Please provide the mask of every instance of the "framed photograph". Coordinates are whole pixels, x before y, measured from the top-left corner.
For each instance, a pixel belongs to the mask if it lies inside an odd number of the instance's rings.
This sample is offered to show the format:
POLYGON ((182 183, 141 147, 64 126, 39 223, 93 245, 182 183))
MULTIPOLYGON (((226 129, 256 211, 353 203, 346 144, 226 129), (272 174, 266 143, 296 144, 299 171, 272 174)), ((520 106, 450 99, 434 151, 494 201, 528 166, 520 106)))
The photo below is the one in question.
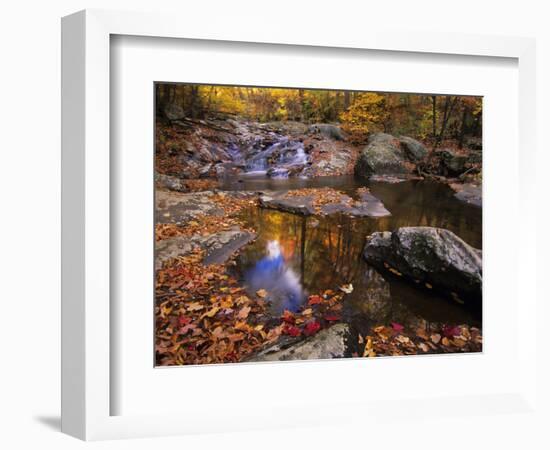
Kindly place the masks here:
POLYGON ((85 440, 254 429, 367 420, 383 412, 391 420, 396 403, 420 416, 447 399, 454 399, 452 415, 470 415, 472 403, 485 415, 506 409, 518 413, 529 411, 536 396, 535 357, 522 346, 535 336, 536 296, 528 274, 535 247, 534 236, 509 239, 518 225, 535 227, 529 173, 534 163, 534 42, 529 39, 438 34, 350 33, 332 37, 314 31, 306 37, 298 32, 271 34, 228 25, 211 32, 165 15, 85 11, 63 18, 63 246, 62 431, 85 440), (321 395, 330 384, 339 395, 321 395))

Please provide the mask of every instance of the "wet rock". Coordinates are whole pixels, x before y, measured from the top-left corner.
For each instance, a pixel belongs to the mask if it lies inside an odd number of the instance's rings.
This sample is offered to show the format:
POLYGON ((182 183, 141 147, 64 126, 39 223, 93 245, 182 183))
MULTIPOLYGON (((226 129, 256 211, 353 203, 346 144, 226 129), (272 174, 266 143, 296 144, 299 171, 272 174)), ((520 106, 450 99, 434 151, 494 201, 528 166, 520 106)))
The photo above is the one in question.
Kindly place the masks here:
POLYGON ((404 150, 407 157, 412 161, 417 162, 422 160, 427 157, 428 151, 424 145, 418 141, 410 137, 404 136, 400 136, 399 139, 401 145, 404 150))
POLYGON ((453 292, 459 295, 461 299, 480 301, 482 293, 482 262, 481 251, 470 246, 452 232, 445 229, 429 227, 405 227, 393 232, 381 232, 373 233, 368 239, 363 254, 367 262, 381 270, 390 270, 394 273, 398 273, 408 279, 424 286, 429 285, 449 293, 453 292))
POLYGON ((285 135, 296 136, 305 134, 308 130, 308 126, 300 122, 292 121, 282 121, 278 122, 268 122, 259 126, 261 129, 285 135))
POLYGON ((315 204, 315 196, 323 195, 323 193, 316 193, 299 195, 282 192, 261 195, 259 199, 260 206, 306 216, 315 214, 328 215, 339 213, 345 214, 357 217, 382 217, 391 215, 389 211, 385 208, 382 202, 370 193, 364 193, 360 195, 360 200, 355 201, 349 196, 338 191, 329 191, 328 193, 333 201, 316 207, 315 204))
POLYGON ((313 196, 286 196, 285 193, 274 193, 267 195, 261 195, 259 198, 259 203, 261 207, 279 210, 292 213, 304 215, 315 215, 315 209, 313 205, 313 196))
POLYGON ((320 331, 313 336, 297 342, 278 343, 263 350, 248 359, 249 362, 273 361, 279 361, 341 358, 346 356, 347 343, 350 332, 348 324, 337 324, 320 331))
POLYGON ((195 218, 205 214, 221 216, 224 214, 223 210, 210 200, 214 192, 210 191, 204 191, 185 194, 181 193, 162 191, 156 191, 156 206, 155 210, 156 218, 156 223, 170 223, 182 225, 195 218))
POLYGON ((184 192, 189 191, 183 180, 177 177, 173 176, 166 175, 155 172, 155 183, 157 187, 163 188, 171 190, 180 192, 184 192))
POLYGON ((466 165, 468 161, 468 156, 466 155, 459 154, 452 150, 448 149, 444 149, 436 152, 436 156, 440 157, 440 165, 441 173, 446 176, 457 176, 461 174, 466 171, 466 165))
POLYGON ((319 124, 313 124, 308 127, 308 132, 312 134, 320 134, 331 139, 337 140, 342 141, 340 140, 345 140, 345 136, 341 129, 338 125, 317 123, 319 124))
POLYGON ((373 217, 385 217, 391 215, 390 211, 387 210, 382 202, 378 198, 371 194, 370 192, 360 194, 361 203, 359 204, 357 208, 362 211, 362 215, 373 217))
POLYGON ((369 177, 375 174, 390 174, 409 173, 412 169, 406 165, 406 160, 405 153, 400 144, 399 140, 393 136, 383 133, 376 133, 370 136, 366 147, 361 151, 355 167, 355 173, 360 176, 365 177, 369 177))
POLYGON ((205 250, 205 256, 203 262, 205 265, 216 264, 221 264, 225 262, 236 252, 257 237, 254 233, 237 229, 219 232, 206 236, 199 235, 187 236, 181 236, 156 242, 155 255, 156 253, 155 262, 156 269, 161 268, 164 262, 170 259, 188 254, 196 248, 200 248, 205 250))
POLYGON ((449 186, 455 191, 454 196, 458 199, 467 203, 480 207, 482 207, 482 190, 481 186, 469 183, 459 184, 461 183, 454 183, 449 186))
POLYGON ((199 169, 198 173, 200 177, 208 176, 210 171, 211 170, 213 165, 212 163, 208 163, 199 169))

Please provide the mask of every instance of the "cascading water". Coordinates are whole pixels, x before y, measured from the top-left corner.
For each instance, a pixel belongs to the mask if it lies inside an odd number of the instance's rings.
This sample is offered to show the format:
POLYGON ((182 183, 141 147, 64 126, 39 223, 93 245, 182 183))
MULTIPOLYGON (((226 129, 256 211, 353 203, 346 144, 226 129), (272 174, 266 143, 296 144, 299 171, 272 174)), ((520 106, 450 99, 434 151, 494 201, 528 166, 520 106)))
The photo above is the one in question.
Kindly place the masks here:
POLYGON ((266 174, 273 178, 286 178, 292 173, 299 173, 306 165, 309 161, 309 157, 306 153, 302 142, 298 141, 292 141, 285 137, 279 137, 277 141, 266 148, 257 153, 248 160, 245 167, 248 174, 266 174))

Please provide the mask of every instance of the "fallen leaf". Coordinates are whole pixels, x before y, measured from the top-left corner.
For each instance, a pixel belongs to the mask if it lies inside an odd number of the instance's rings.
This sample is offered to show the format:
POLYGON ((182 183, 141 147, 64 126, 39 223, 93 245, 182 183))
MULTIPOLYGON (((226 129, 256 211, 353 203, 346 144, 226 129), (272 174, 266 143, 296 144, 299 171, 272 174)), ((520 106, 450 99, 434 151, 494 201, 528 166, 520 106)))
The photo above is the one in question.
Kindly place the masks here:
POLYGON ((201 316, 200 319, 202 319, 205 317, 207 317, 212 318, 220 309, 220 307, 214 307, 212 308, 201 316))
POLYGON ((294 324, 295 322, 295 318, 292 312, 285 310, 283 313, 282 317, 281 317, 283 321, 290 324, 294 324))
POLYGON ((403 344, 407 344, 411 341, 410 340, 407 336, 399 335, 396 338, 397 341, 403 344))
POLYGON ((374 357, 377 355, 376 354, 373 349, 373 346, 372 337, 368 335, 367 340, 363 354, 363 357, 374 357))
POLYGON ((237 315, 237 318, 240 319, 246 319, 248 316, 251 310, 251 307, 249 306, 244 306, 239 312, 237 315))
POLYGON ((204 309, 204 305, 198 302, 194 302, 190 304, 186 307, 187 311, 198 311, 204 309))
POLYGON ((261 298, 265 298, 267 295, 267 291, 264 289, 258 289, 260 290, 256 291, 256 295, 261 298))
POLYGON ((460 328, 457 326, 453 326, 445 325, 442 330, 443 335, 448 338, 453 338, 451 337, 457 336, 461 334, 460 328))
POLYGON ((318 295, 313 295, 309 297, 308 301, 308 305, 314 305, 322 303, 323 299, 318 295))
POLYGON ((392 322, 391 325, 393 330, 397 332, 403 331, 404 330, 404 326, 398 323, 392 322))
POLYGON ((422 351, 427 352, 429 351, 429 347, 425 343, 421 343, 420 342, 419 347, 422 351))
POLYGON ((338 321, 342 318, 340 316, 332 314, 329 314, 324 317, 325 320, 330 322, 331 321, 338 321))
POLYGON ((454 338, 452 341, 453 345, 458 346, 456 347, 463 348, 466 344, 467 343, 463 340, 458 338, 454 338))
POLYGON ((353 285, 350 283, 347 285, 340 286, 340 288, 339 289, 345 293, 348 294, 352 293, 354 288, 353 289, 353 285))
POLYGON ((182 327, 190 323, 192 319, 186 316, 180 315, 178 318, 178 326, 182 327))
POLYGON ((302 315, 311 315, 313 312, 314 311, 310 308, 308 308, 303 311, 302 310, 302 315))
POLYGON ((441 335, 437 333, 433 334, 432 334, 430 338, 431 340, 434 344, 438 344, 441 340, 441 335))
POLYGON ((296 337, 300 335, 301 334, 301 330, 297 327, 292 325, 286 325, 283 330, 283 333, 289 335, 293 337, 296 337))
POLYGON ((447 346, 451 345, 450 344, 450 342, 448 338, 447 337, 443 337, 441 341, 442 345, 447 346))
POLYGON ((429 337, 425 329, 423 328, 418 328, 416 331, 416 335, 421 338, 428 341, 429 337))
POLYGON ((316 321, 310 321, 305 325, 304 329, 304 333, 306 336, 310 336, 316 333, 320 330, 320 323, 316 321))

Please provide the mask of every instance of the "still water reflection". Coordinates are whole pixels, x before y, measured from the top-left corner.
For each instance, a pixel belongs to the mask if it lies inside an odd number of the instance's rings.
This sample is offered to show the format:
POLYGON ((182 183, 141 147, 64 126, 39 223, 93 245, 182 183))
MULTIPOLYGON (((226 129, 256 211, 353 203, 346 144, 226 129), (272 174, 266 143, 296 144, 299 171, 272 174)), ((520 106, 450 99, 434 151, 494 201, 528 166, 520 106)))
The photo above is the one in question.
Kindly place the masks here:
MULTIPOLYGON (((433 324, 450 323, 464 323, 481 327, 481 311, 472 311, 428 290, 420 290, 397 278, 381 274, 367 264, 361 256, 366 236, 376 231, 392 230, 399 227, 420 225, 447 228, 475 247, 482 248, 482 209, 459 202, 447 186, 437 183, 410 181, 397 184, 369 183, 348 176, 340 177, 318 178, 311 182, 318 186, 322 182, 354 196, 356 188, 366 184, 393 215, 385 218, 353 218, 341 215, 321 217, 305 217, 267 209, 251 208, 242 213, 244 220, 258 232, 258 239, 242 251, 238 261, 238 269, 251 293, 262 288, 268 291, 273 315, 278 315, 285 309, 297 311, 310 295, 351 282, 355 289, 344 301, 343 319, 359 330, 374 324, 397 322, 412 326, 422 326, 428 328, 433 324)), ((309 180, 286 180, 286 188, 296 188, 291 183, 305 183, 309 180)), ((254 186, 240 186, 246 189, 265 189, 260 179, 254 186)))

